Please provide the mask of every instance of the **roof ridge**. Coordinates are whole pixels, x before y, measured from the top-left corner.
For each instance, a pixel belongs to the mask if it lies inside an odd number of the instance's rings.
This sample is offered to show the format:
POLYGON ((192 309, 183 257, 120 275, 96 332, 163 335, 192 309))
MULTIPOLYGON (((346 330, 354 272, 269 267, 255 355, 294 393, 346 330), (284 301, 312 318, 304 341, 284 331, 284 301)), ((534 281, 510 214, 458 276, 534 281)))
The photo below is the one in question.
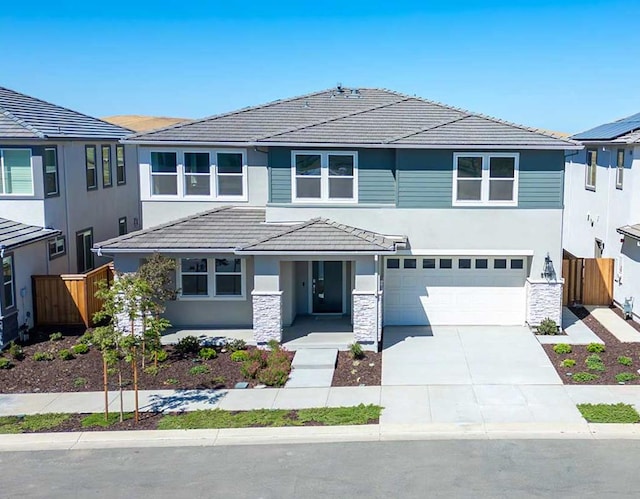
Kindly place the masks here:
POLYGON ((269 134, 253 138, 254 141, 261 141, 281 135, 298 131, 335 121, 338 121, 350 117, 384 108, 385 107, 392 106, 408 100, 408 98, 400 98, 402 99, 390 103, 378 104, 374 106, 333 117, 327 118, 314 122, 269 134))
POLYGON ((322 220, 321 218, 317 217, 311 219, 304 222, 299 223, 288 228, 280 232, 266 236, 262 238, 251 241, 234 249, 238 250, 244 250, 252 246, 258 245, 284 235, 286 235, 308 226, 322 220))
POLYGON ((23 120, 17 117, 12 113, 6 109, 2 108, 2 114, 22 127, 32 132, 42 139, 46 138, 46 135, 33 126, 27 123, 23 120))
MULTIPOLYGON (((20 92, 14 90, 9 88, 0 86, 0 88, 9 92, 43 103, 83 116, 87 118, 93 119, 101 122, 112 127, 116 127, 128 132, 133 132, 133 130, 117 125, 108 122, 94 116, 89 115, 76 110, 71 109, 67 107, 56 104, 49 101, 20 92)), ((41 134, 46 138, 46 134, 41 134)))
POLYGON ((464 115, 459 116, 454 119, 452 119, 438 123, 434 125, 427 126, 408 133, 396 136, 386 140, 385 142, 390 144, 396 141, 410 137, 421 133, 454 123, 461 120, 465 119, 470 116, 462 114, 464 115))

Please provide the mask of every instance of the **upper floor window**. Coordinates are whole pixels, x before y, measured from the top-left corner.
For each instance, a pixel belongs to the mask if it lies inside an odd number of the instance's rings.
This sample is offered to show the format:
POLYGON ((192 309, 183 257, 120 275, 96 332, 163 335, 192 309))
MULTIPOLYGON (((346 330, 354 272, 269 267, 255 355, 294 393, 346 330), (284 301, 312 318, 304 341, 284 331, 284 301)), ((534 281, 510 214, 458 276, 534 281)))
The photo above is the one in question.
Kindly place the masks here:
POLYGON ((46 148, 44 151, 43 163, 44 173, 44 178, 45 196, 50 197, 59 195, 58 167, 57 164, 57 152, 55 148, 46 148))
POLYGON ((624 166, 625 149, 618 149, 617 152, 616 175, 616 188, 622 190, 623 188, 624 166))
POLYGON ((293 200, 311 202, 352 202, 357 201, 357 152, 334 152, 294 151, 292 155, 293 200))
POLYGON ((586 168, 585 183, 585 187, 590 190, 595 190, 596 186, 597 157, 597 149, 593 148, 591 149, 587 149, 586 154, 586 168))
POLYGON ((66 253, 66 241, 64 236, 59 236, 54 239, 48 241, 48 251, 50 260, 63 255, 66 253))
POLYGON ((33 181, 31 155, 31 149, 0 149, 0 194, 11 195, 33 195, 34 191, 33 186, 33 181))
POLYGON ((94 190, 98 187, 97 183, 96 160, 96 146, 85 146, 86 172, 86 182, 87 190, 94 190))
POLYGON ((176 152, 151 152, 151 169, 152 195, 177 195, 178 191, 178 165, 176 152))
POLYGON ((517 205, 518 181, 518 169, 519 155, 515 153, 455 153, 454 161, 453 204, 458 206, 469 205, 504 205, 513 206, 517 205))
POLYGON ((218 197, 234 197, 243 195, 244 175, 244 162, 242 153, 228 152, 217 152, 216 173, 217 193, 218 197))
POLYGON ((102 175, 103 187, 112 187, 112 178, 111 155, 111 147, 108 145, 104 145, 101 147, 102 165, 102 175))
POLYGON ((125 154, 125 145, 116 145, 116 176, 118 185, 122 185, 126 183, 126 177, 125 154))
POLYGON ((211 182, 210 167, 210 157, 208 152, 184 152, 184 192, 185 196, 196 195, 210 195, 211 182))

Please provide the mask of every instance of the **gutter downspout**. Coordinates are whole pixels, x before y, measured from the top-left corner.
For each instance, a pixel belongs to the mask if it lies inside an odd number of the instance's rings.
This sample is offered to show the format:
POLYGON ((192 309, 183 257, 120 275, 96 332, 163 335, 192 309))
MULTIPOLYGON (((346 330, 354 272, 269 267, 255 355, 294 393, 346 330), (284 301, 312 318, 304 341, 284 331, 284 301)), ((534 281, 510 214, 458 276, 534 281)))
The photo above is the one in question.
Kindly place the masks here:
POLYGON ((379 256, 377 253, 374 257, 376 288, 375 294, 377 303, 376 312, 376 336, 378 345, 378 349, 380 347, 381 335, 380 312, 380 307, 382 306, 380 298, 380 285, 379 262, 379 256))

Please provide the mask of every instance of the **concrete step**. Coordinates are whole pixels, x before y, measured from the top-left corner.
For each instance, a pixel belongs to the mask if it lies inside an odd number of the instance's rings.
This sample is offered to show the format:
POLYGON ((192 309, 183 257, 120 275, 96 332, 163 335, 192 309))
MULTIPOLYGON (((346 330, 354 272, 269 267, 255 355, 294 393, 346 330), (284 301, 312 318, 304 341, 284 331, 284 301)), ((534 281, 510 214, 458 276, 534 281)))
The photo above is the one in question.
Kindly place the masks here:
POLYGON ((306 348, 296 350, 292 364, 293 369, 329 369, 333 370, 335 368, 338 352, 337 348, 306 348))
POLYGON ((334 368, 326 369, 315 368, 313 369, 302 369, 298 368, 292 370, 290 377, 285 386, 285 388, 300 388, 323 387, 330 387, 331 385, 334 372, 334 368))

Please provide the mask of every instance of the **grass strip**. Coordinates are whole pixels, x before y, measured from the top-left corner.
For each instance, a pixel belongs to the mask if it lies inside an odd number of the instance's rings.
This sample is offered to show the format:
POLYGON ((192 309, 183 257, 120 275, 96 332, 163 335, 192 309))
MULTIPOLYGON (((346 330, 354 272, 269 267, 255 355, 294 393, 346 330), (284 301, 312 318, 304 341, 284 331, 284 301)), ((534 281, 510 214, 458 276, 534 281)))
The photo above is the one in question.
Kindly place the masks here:
POLYGON ((583 417, 590 423, 636 423, 640 422, 640 415, 632 405, 619 403, 617 404, 578 404, 577 406, 583 417))
POLYGON ((45 430, 49 430, 55 428, 69 419, 70 415, 68 414, 48 413, 50 414, 43 414, 20 416, 12 416, 0 417, 0 434, 14 434, 30 432, 37 432, 45 430))
MULTIPOLYGON (((105 419, 104 413, 97 413, 91 414, 87 416, 82 419, 81 424, 83 428, 92 427, 99 427, 106 428, 114 425, 120 422, 120 412, 110 412, 108 418, 109 419, 105 419)), ((123 415, 123 420, 128 420, 133 418, 134 414, 126 411, 123 415)))

